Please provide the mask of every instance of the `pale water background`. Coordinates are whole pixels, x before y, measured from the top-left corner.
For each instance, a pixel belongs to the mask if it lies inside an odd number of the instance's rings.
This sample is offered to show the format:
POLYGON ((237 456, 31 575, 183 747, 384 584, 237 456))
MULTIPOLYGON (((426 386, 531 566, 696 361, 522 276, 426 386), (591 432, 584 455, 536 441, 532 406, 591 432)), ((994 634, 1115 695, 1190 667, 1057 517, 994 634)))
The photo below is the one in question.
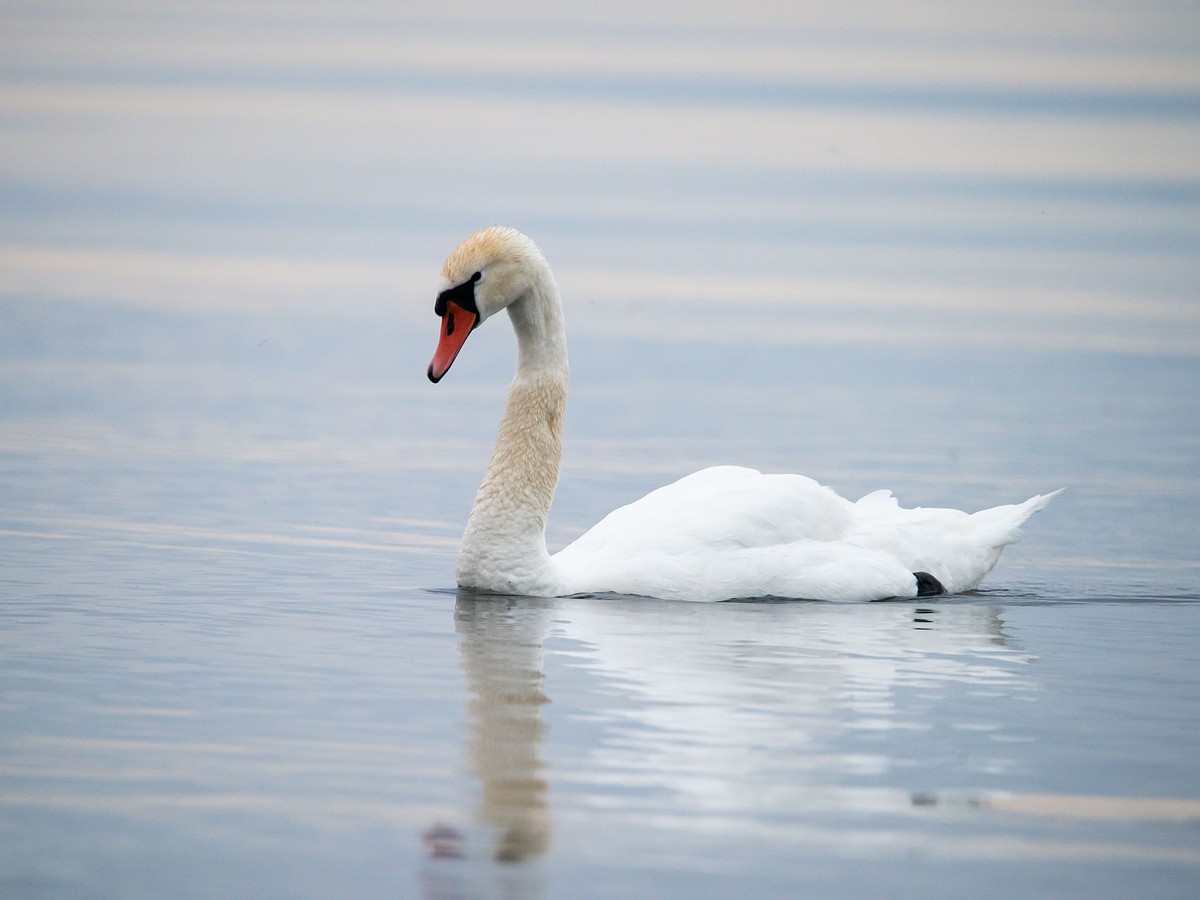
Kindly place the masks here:
POLYGON ((40 0, 0 6, 0 897, 1195 897, 1200 875, 1200 11, 1194 3, 833 4, 551 4, 77 3, 40 0), (441 386, 423 376, 437 336, 432 306, 441 258, 468 232, 496 221, 528 230, 553 263, 567 306, 574 382, 550 541, 557 547, 618 504, 701 465, 731 462, 812 475, 851 497, 888 486, 908 505, 983 507, 1066 486, 976 594, 919 603, 698 605, 615 598, 551 601, 455 597, 453 559, 514 361, 506 323, 481 329, 441 386))

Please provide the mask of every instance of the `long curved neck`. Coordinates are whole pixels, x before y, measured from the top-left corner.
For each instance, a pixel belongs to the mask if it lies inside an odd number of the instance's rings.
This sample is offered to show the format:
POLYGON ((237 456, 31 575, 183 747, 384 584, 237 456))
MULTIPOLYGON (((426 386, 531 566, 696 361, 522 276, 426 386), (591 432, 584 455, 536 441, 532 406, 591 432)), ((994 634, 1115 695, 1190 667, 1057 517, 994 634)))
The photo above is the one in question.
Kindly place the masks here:
POLYGON ((474 502, 461 545, 457 575, 460 586, 505 593, 548 596, 557 592, 543 533, 558 478, 562 445, 562 424, 567 401, 568 368, 562 310, 553 277, 543 263, 531 289, 507 307, 518 341, 518 368, 508 396, 492 456, 474 502))

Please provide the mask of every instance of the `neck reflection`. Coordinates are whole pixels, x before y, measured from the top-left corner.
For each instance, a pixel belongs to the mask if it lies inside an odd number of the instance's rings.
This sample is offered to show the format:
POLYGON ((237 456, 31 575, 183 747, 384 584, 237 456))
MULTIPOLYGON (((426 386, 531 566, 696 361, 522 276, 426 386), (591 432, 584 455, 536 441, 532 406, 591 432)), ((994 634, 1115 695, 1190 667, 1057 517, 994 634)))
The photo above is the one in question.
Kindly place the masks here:
POLYGON ((548 786, 539 752, 544 730, 540 707, 549 701, 542 690, 543 644, 552 610, 545 601, 458 592, 454 621, 460 638, 460 656, 469 689, 470 737, 467 756, 482 784, 479 823, 494 833, 494 858, 501 862, 522 862, 543 854, 550 843, 551 823, 547 799, 548 786))

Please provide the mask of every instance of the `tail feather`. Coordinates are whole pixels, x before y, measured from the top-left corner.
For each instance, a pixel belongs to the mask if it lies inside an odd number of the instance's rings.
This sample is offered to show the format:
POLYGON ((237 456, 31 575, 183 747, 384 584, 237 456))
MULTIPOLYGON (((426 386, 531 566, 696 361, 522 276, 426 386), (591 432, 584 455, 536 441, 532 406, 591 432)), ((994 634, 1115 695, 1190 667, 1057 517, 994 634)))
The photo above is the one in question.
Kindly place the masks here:
POLYGON ((875 492, 856 503, 855 528, 845 537, 849 543, 885 553, 900 561, 913 573, 926 573, 941 583, 947 592, 954 593, 974 589, 998 561, 1004 547, 1019 539, 1019 527, 1034 513, 1046 506, 1060 491, 1032 497, 1022 503, 998 506, 971 514, 957 510, 930 508, 903 509, 885 492, 875 492))
POLYGON ((995 530, 997 540, 1007 544, 1019 538, 1018 528, 1035 513, 1047 506, 1051 500, 1064 490, 1062 488, 1046 494, 1036 495, 1021 503, 998 506, 974 513, 970 518, 982 530, 995 530))

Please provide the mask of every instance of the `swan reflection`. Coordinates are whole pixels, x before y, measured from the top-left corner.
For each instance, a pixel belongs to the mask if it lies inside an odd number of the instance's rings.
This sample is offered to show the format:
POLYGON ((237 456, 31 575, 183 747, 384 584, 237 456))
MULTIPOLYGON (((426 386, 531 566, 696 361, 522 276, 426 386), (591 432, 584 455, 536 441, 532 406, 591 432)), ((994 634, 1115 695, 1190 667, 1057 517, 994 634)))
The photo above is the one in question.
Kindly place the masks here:
MULTIPOLYGON (((828 815, 911 814, 948 785, 909 783, 904 775, 938 754, 954 754, 955 777, 1011 772, 1014 745, 1027 738, 985 698, 1031 699, 1037 690, 1028 655, 1008 639, 999 606, 983 603, 841 605, 822 603, 685 604, 613 596, 544 600, 458 592, 455 616, 470 713, 466 757, 482 789, 456 877, 506 893, 505 884, 527 897, 542 895, 536 862, 548 849, 555 826, 548 799, 546 707, 556 679, 584 679, 590 688, 565 690, 554 713, 554 792, 562 808, 558 840, 573 846, 605 821, 612 851, 636 855, 649 850, 625 841, 651 821, 671 821, 702 842, 747 828, 769 841, 817 840, 835 845, 848 834, 828 826, 828 815)), ((452 839, 439 845, 449 856, 458 851, 452 839)))
POLYGON ((587 803, 602 803, 605 786, 634 784, 663 796, 662 812, 735 814, 753 820, 770 813, 878 808, 878 787, 900 772, 920 769, 934 753, 951 758, 960 776, 1000 775, 1015 766, 1015 747, 1026 739, 1018 720, 998 714, 990 698, 1026 700, 1037 693, 1030 656, 1008 639, 999 607, 984 603, 841 605, 818 603, 763 603, 692 605, 600 598, 564 602, 556 615, 554 649, 570 656, 564 663, 594 679, 603 707, 586 711, 602 727, 598 745, 578 747, 572 769, 593 775, 592 783, 556 784, 556 792, 576 789, 587 803))
POLYGON ((467 755, 470 768, 481 786, 472 824, 464 828, 437 822, 423 834, 427 861, 422 874, 422 896, 429 900, 460 900, 489 897, 535 900, 546 893, 538 862, 550 845, 551 829, 546 770, 541 757, 545 728, 541 709, 549 701, 543 690, 544 667, 543 646, 553 609, 552 601, 478 594, 459 590, 454 612, 461 664, 467 685, 468 728, 467 755))

